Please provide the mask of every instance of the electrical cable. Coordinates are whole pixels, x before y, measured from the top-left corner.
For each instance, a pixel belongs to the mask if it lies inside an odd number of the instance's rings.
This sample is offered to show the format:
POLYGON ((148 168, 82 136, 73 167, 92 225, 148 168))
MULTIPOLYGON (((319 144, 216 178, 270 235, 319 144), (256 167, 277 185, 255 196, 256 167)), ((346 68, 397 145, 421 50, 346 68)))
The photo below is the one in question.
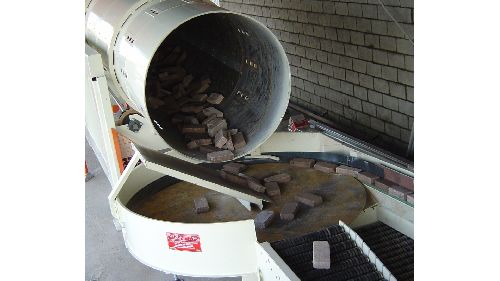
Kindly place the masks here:
POLYGON ((409 36, 401 26, 399 23, 392 15, 387 9, 385 5, 382 1, 383 0, 378 0, 378 2, 379 2, 386 13, 394 22, 398 27, 406 36, 411 43, 413 46, 414 44, 413 39, 409 36))

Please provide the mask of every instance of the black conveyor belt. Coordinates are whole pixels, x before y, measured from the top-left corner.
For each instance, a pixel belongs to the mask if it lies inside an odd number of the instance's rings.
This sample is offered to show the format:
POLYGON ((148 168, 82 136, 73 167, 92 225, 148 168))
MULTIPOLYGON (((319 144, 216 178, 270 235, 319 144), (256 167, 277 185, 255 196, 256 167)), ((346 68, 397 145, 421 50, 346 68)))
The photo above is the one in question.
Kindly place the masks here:
POLYGON ((340 225, 335 225, 326 229, 308 234, 300 237, 276 241, 270 244, 278 254, 288 265, 301 280, 316 280, 320 281, 327 280, 333 280, 337 281, 346 280, 363 280, 372 281, 384 279, 375 267, 350 238, 340 225), (328 241, 330 245, 331 265, 330 269, 314 269, 312 266, 312 247, 313 241, 328 241))
POLYGON ((413 280, 414 276, 413 272, 414 268, 414 240, 397 231, 381 222, 377 222, 372 224, 361 227, 355 230, 370 248, 377 256, 398 281, 406 281, 413 280))

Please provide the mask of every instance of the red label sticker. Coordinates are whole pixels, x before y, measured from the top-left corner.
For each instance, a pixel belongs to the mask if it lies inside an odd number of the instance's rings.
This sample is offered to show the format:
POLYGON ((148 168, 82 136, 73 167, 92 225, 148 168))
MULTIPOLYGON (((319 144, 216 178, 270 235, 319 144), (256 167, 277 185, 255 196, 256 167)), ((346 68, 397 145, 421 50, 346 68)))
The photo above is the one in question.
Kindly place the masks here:
POLYGON ((201 245, 200 236, 196 234, 189 234, 173 233, 167 232, 166 234, 167 236, 169 249, 173 250, 184 251, 197 252, 201 252, 201 245))

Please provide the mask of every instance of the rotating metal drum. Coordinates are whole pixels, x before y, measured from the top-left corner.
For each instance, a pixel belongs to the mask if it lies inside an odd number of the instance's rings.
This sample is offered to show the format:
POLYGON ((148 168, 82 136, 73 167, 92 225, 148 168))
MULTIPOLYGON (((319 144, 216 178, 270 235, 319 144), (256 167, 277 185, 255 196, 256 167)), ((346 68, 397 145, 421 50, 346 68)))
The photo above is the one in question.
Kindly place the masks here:
POLYGON ((155 58, 163 49, 173 45, 180 45, 189 50, 191 61, 186 70, 196 75, 208 74, 212 82, 211 86, 212 90, 223 92, 225 98, 220 107, 232 127, 237 128, 245 135, 247 145, 234 151, 235 158, 248 154, 270 137, 277 127, 287 108, 291 87, 290 69, 286 55, 280 43, 273 33, 262 24, 250 17, 232 12, 204 2, 175 0, 153 1, 94 0, 87 5, 86 18, 86 42, 101 53, 106 70, 106 76, 119 95, 141 114, 152 129, 152 133, 135 140, 136 144, 149 148, 148 138, 159 135, 167 147, 172 149, 193 162, 206 161, 206 155, 201 152, 187 149, 180 133, 167 122, 161 122, 163 112, 154 112, 147 103, 149 93, 147 83, 149 76, 156 71, 154 63, 155 58))

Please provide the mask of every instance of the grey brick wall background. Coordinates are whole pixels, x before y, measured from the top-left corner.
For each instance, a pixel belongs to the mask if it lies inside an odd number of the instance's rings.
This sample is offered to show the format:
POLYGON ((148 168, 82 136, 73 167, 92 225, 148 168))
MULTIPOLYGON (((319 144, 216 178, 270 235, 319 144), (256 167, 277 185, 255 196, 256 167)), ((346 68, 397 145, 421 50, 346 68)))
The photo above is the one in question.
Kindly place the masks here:
MULTIPOLYGON (((321 1, 299 0, 220 0, 221 7, 252 16, 267 26, 280 40, 287 54, 290 64, 292 76, 292 86, 291 101, 333 121, 343 130, 367 141, 399 154, 404 154, 410 137, 414 117, 413 102, 413 45, 387 14, 378 0, 325 0, 321 1)), ((413 0, 382 0, 388 10, 413 40, 413 0)))

